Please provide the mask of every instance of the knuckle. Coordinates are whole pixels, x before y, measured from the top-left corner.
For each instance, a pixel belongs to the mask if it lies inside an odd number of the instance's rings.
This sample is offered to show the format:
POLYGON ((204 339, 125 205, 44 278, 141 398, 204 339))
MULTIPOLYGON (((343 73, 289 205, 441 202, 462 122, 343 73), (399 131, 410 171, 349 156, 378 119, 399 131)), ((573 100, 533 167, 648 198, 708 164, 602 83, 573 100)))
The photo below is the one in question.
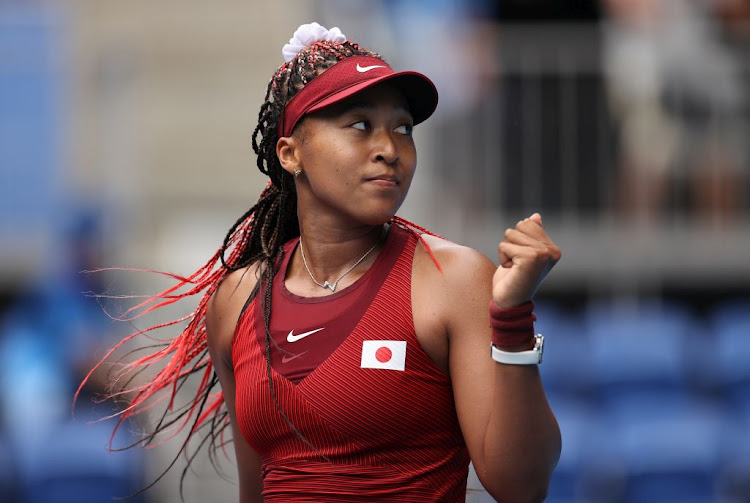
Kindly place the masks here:
POLYGON ((545 247, 541 247, 543 248, 537 248, 535 253, 535 257, 538 261, 543 262, 544 262, 548 261, 551 256, 551 255, 550 251, 545 247))

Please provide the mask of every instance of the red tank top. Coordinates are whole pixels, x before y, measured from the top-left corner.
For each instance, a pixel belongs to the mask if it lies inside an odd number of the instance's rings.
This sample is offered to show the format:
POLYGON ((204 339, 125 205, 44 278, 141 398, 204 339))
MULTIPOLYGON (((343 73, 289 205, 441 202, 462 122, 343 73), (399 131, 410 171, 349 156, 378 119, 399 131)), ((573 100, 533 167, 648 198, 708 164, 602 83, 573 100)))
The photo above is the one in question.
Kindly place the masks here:
MULTIPOLYGON (((283 246, 284 253, 272 287, 272 317, 270 321, 270 351, 272 367, 295 385, 316 368, 348 337, 364 314, 402 251, 408 237, 403 231, 389 232, 383 247, 372 266, 352 285, 323 297, 303 297, 294 294, 287 289, 282 278, 285 278, 290 260, 299 242, 299 238, 295 238, 283 246)), ((264 352, 266 344, 265 323, 262 308, 263 302, 255 302, 256 320, 255 333, 264 352)), ((261 295, 266 291, 263 287, 261 295)))
MULTIPOLYGON (((265 502, 277 502, 464 502, 469 459, 456 416, 450 380, 421 348, 415 334, 411 306, 411 271, 417 238, 411 233, 393 224, 383 251, 368 272, 350 287, 328 297, 312 299, 287 299, 328 312, 327 306, 355 299, 342 316, 357 313, 336 325, 347 329, 345 334, 332 334, 336 320, 325 321, 325 330, 318 331, 319 318, 309 324, 288 310, 281 320, 272 298, 272 357, 271 376, 280 408, 313 449, 291 429, 278 411, 270 392, 266 367, 264 323, 258 321, 262 294, 256 297, 240 317, 234 338, 232 353, 236 383, 236 414, 240 432, 262 459, 265 502), (293 381, 284 376, 283 356, 301 360, 305 357, 277 350, 273 340, 286 351, 301 342, 314 343, 316 336, 341 337, 340 343, 317 355, 321 363, 299 365, 293 381), (280 338, 289 344, 283 348, 280 338)), ((281 270, 274 280, 273 291, 285 296, 281 270)))

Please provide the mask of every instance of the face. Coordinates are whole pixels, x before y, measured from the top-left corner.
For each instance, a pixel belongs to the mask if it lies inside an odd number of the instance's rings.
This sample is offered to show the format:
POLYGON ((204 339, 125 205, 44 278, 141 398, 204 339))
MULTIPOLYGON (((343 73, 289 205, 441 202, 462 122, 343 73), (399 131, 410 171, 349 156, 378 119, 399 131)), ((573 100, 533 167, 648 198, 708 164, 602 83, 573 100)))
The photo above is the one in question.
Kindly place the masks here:
POLYGON ((298 167, 304 174, 297 178, 298 207, 302 218, 308 212, 319 217, 326 213, 367 225, 378 225, 387 221, 395 214, 407 194, 416 166, 416 151, 412 135, 413 120, 402 92, 386 84, 373 87, 335 105, 308 115, 296 128, 293 136, 298 167))

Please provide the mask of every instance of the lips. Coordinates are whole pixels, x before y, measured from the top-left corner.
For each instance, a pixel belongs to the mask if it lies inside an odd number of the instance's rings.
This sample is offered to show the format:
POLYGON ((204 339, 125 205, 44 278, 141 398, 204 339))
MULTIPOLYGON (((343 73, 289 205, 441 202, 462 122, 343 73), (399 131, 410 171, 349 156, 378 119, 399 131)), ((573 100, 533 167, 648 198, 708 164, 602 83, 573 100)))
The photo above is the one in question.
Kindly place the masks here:
POLYGON ((373 182, 380 185, 389 186, 399 185, 400 181, 398 177, 394 175, 390 175, 384 174, 385 175, 380 175, 372 177, 365 179, 370 182, 373 182))

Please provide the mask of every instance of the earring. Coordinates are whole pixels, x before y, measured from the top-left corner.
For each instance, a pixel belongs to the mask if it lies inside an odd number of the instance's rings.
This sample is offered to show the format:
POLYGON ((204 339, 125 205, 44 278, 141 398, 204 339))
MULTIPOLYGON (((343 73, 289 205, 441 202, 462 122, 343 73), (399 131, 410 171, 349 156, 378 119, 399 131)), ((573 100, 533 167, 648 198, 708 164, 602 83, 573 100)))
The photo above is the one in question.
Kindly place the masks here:
POLYGON ((295 171, 294 169, 294 174, 295 178, 299 177, 299 176, 302 172, 301 170, 297 169, 295 171))

